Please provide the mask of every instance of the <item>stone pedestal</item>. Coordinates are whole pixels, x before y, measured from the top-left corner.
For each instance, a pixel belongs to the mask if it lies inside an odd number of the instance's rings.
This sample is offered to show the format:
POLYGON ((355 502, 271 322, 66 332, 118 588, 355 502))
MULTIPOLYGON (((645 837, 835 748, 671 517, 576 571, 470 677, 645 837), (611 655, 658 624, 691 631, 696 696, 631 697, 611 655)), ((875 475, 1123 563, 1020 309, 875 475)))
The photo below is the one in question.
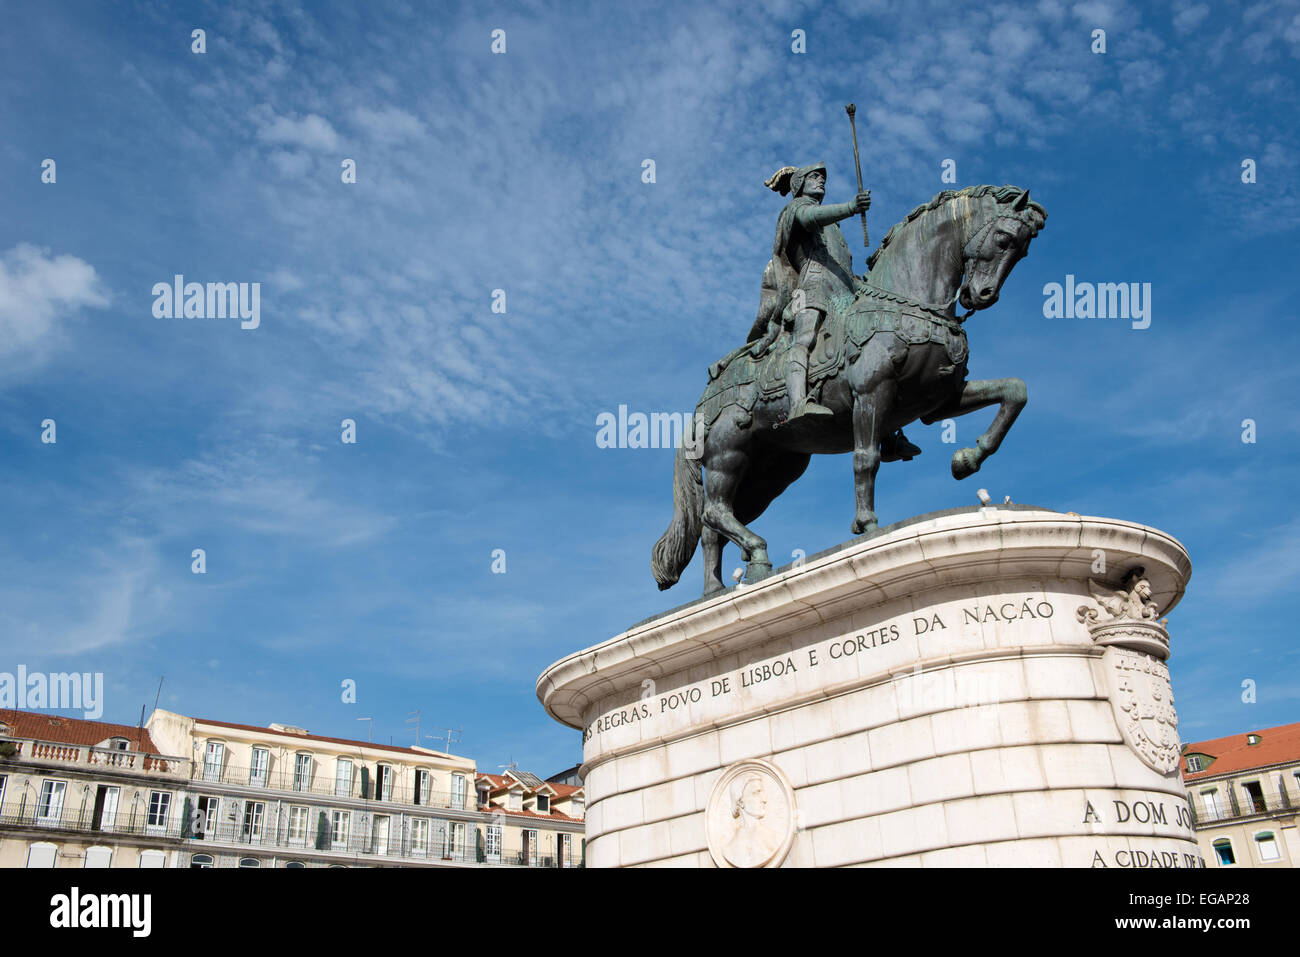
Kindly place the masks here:
POLYGON ((1180 543, 1156 529, 1128 522, 1012 506, 935 513, 883 530, 749 585, 675 609, 552 665, 538 679, 537 694, 552 717, 583 732, 588 866, 1202 866, 1177 763, 1180 748, 1167 669, 1168 635, 1160 619, 1183 595, 1191 564, 1180 543))

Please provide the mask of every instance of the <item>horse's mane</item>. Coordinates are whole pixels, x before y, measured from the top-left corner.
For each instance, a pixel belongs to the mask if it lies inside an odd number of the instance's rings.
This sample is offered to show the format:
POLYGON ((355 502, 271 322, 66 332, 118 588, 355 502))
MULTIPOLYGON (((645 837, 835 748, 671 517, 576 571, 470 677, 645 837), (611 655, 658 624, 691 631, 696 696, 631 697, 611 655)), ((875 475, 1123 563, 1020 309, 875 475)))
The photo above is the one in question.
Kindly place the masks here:
MULTIPOLYGON (((877 259, 883 250, 889 246, 896 233, 925 213, 938 208, 955 198, 964 197, 975 199, 991 194, 999 204, 1014 202, 1025 190, 1013 185, 994 186, 986 184, 968 187, 956 191, 950 190, 941 191, 930 200, 917 206, 900 222, 894 225, 883 238, 876 250, 872 252, 867 261, 868 269, 874 268, 877 259)), ((1028 205, 1044 222, 1047 214, 1045 208, 1036 202, 1031 200, 1028 205)))

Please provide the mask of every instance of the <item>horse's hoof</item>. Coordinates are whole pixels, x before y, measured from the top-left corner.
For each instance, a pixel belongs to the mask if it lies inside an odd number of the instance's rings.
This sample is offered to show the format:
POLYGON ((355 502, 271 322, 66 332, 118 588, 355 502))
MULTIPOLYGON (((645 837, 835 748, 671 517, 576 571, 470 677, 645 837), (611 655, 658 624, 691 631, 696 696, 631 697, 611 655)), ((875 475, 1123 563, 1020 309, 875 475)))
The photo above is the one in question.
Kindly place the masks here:
POLYGON ((707 598, 725 591, 726 589, 721 581, 714 581, 706 585, 703 592, 703 597, 707 598))
POLYGON ((855 535, 863 534, 868 532, 875 531, 879 527, 877 519, 874 516, 869 519, 855 519, 851 525, 851 533, 855 535))
POLYGON ((748 562, 746 569, 745 580, 749 583, 757 582, 771 575, 773 567, 770 562, 748 562))
POLYGON ((979 452, 975 449, 968 448, 957 451, 953 456, 951 466, 953 476, 956 480, 961 480, 977 472, 980 467, 979 452))

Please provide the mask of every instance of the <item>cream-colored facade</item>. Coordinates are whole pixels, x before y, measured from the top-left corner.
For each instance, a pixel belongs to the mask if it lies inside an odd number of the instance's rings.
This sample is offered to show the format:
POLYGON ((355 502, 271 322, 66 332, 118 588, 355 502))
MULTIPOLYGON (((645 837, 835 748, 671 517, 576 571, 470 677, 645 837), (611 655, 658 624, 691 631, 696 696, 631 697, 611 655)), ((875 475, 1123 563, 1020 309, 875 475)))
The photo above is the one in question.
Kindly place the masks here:
POLYGON ((500 777, 477 774, 474 760, 442 752, 318 736, 288 725, 261 727, 194 718, 157 709, 141 729, 30 712, 0 711, 0 867, 464 867, 487 866, 576 867, 584 862, 583 788, 540 780, 518 771, 500 777))
POLYGON ((181 809, 190 776, 188 758, 161 755, 146 731, 137 728, 35 713, 0 710, 0 867, 80 868, 165 867, 182 866, 181 809))
POLYGON ((1300 723, 1187 745, 1182 756, 1183 775, 1196 821, 1196 833, 1207 867, 1233 868, 1250 867, 1296 867, 1300 859, 1300 832, 1297 828, 1297 815, 1300 811, 1300 723))
POLYGON ((183 867, 457 866, 502 865, 559 866, 557 855, 544 853, 547 847, 561 848, 569 861, 580 848, 583 824, 564 815, 538 816, 525 827, 512 826, 512 814, 502 816, 480 805, 474 760, 429 749, 401 747, 311 735, 303 729, 277 724, 266 728, 193 718, 158 710, 147 724, 158 745, 188 756, 191 776, 186 793, 187 821, 183 867))

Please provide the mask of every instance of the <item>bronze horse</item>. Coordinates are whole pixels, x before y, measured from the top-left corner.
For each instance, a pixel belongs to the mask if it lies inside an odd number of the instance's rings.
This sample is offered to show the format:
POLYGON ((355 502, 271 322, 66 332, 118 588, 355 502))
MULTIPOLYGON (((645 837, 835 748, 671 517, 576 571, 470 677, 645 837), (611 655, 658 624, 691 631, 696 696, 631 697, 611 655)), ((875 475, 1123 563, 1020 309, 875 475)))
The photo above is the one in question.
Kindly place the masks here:
POLYGON ((786 426, 789 397, 761 389, 762 373, 746 345, 715 366, 720 371, 697 407, 697 420, 705 427, 701 441, 679 447, 674 464, 674 517, 652 552, 652 571, 661 590, 674 585, 702 540, 706 596, 722 590, 723 538, 740 547, 750 582, 772 573, 765 540, 747 527, 806 469, 812 454, 853 453, 856 507, 851 529, 855 536, 878 528, 874 499, 882 440, 918 418, 924 425, 998 404, 1000 411, 973 447, 960 449, 951 458, 954 478, 968 478, 999 446, 1028 399, 1025 384, 1018 378, 966 381, 967 346, 961 320, 996 303, 1003 283, 1046 221, 1046 211, 1017 186, 979 186, 941 192, 894 227, 868 260, 869 275, 859 278, 853 299, 823 323, 822 337, 844 344, 838 367, 819 378, 820 400, 834 415, 811 425, 786 426), (958 301, 968 312, 958 320, 952 306, 958 301))

